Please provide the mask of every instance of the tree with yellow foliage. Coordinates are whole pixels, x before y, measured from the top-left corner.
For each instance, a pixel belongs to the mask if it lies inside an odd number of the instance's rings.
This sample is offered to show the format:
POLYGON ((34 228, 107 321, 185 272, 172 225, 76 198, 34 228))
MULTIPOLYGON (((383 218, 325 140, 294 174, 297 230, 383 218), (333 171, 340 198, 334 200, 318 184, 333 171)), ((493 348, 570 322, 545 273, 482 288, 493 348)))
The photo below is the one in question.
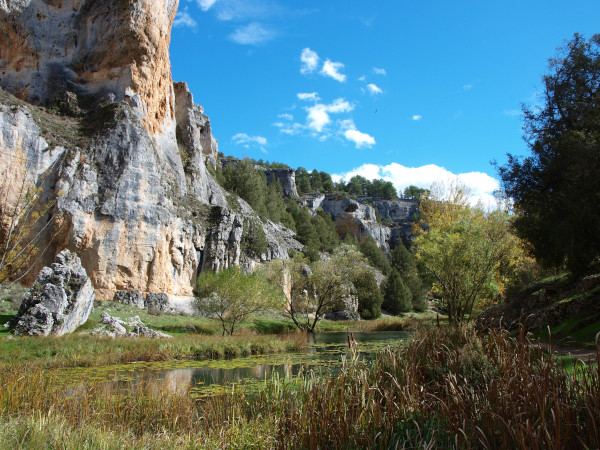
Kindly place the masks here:
POLYGON ((481 205, 473 207, 469 203, 469 191, 456 181, 449 186, 439 184, 432 187, 431 193, 422 199, 420 207, 421 221, 415 225, 413 232, 416 236, 414 244, 417 258, 436 280, 433 286, 433 292, 440 297, 442 306, 447 309, 450 321, 455 324, 461 323, 465 316, 471 314, 475 305, 483 299, 496 297, 502 290, 507 278, 523 255, 521 243, 511 231, 511 217, 506 209, 498 209, 486 212, 481 205))
POLYGON ((55 202, 41 202, 41 189, 32 182, 26 158, 20 149, 10 148, 0 148, 0 214, 0 283, 7 281, 17 281, 25 275, 37 256, 41 254, 39 246, 42 239, 52 225, 52 216, 50 212, 55 202))

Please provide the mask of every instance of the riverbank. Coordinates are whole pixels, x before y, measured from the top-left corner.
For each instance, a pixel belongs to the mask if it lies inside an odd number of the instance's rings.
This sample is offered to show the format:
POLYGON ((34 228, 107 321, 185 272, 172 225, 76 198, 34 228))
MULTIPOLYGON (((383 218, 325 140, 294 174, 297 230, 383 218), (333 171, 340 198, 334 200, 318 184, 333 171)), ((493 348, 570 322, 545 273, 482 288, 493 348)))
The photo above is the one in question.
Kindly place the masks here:
POLYGON ((3 448, 75 447, 80 448, 274 448, 347 448, 350 443, 358 448, 441 447, 537 448, 542 447, 568 448, 599 447, 600 440, 600 384, 597 365, 577 365, 574 375, 567 372, 559 359, 550 356, 529 345, 498 333, 482 336, 470 330, 434 329, 419 330, 407 346, 384 349, 374 360, 355 360, 350 357, 335 376, 312 373, 293 379, 275 378, 251 393, 236 389, 207 398, 193 399, 188 392, 173 393, 165 389, 150 389, 140 383, 125 393, 92 386, 66 391, 62 387, 64 380, 52 379, 52 373, 23 364, 4 365, 0 373, 0 441, 3 448))
MULTIPOLYGON (((298 351, 306 345, 307 336, 297 330, 292 321, 278 314, 267 315, 242 323, 234 336, 222 336, 219 320, 179 314, 159 314, 113 302, 96 302, 95 308, 87 322, 74 333, 60 337, 20 337, 12 335, 8 329, 0 327, 0 364, 12 362, 37 364, 44 368, 100 366, 138 361, 163 361, 173 359, 193 359, 228 358, 260 354, 298 351), (100 317, 103 312, 122 318, 137 316, 148 327, 172 335, 173 339, 129 338, 113 338, 93 336, 89 333, 101 324, 100 317)), ((396 317, 388 317, 367 321, 322 321, 319 325, 319 331, 391 331, 415 329, 419 324, 435 322, 435 313, 422 313, 396 317)), ((4 302, 1 322, 5 324, 16 312, 9 302, 4 302)))

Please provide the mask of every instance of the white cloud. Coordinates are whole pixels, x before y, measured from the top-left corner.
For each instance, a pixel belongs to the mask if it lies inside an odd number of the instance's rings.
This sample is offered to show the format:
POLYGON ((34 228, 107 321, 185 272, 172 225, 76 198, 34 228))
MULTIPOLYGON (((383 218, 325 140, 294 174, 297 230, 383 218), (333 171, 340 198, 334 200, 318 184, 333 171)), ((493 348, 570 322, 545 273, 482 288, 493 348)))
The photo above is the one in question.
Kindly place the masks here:
POLYGON ((365 133, 358 131, 352 119, 348 119, 339 121, 340 129, 345 138, 349 141, 354 143, 357 148, 366 147, 370 147, 375 145, 375 139, 371 136, 365 133))
MULTIPOLYGON (((247 21, 266 20, 275 16, 284 14, 285 9, 278 1, 268 0, 219 0, 213 9, 216 10, 216 16, 219 20, 226 21, 249 22, 247 21)), ((206 2, 213 4, 217 2, 209 0, 206 2)))
POLYGON ((260 136, 251 136, 245 133, 238 133, 232 137, 232 141, 237 145, 241 145, 246 148, 250 148, 252 146, 257 145, 261 147, 261 152, 263 149, 262 147, 267 145, 267 138, 260 136))
POLYGON ((473 87, 474 86, 470 84, 466 84, 461 88, 465 91, 468 91, 472 89, 473 87))
POLYGON ((356 148, 360 148, 364 146, 369 147, 373 146, 376 143, 374 138, 368 134, 359 131, 354 129, 349 129, 344 132, 345 138, 355 144, 356 148))
POLYGON ((299 134, 305 130, 306 128, 305 126, 299 123, 291 123, 293 124, 288 124, 283 127, 280 128, 280 132, 286 134, 291 135, 295 135, 299 134))
POLYGON ((207 11, 219 0, 197 0, 197 3, 201 10, 203 11, 207 11))
POLYGON ((346 78, 345 74, 339 72, 344 69, 344 64, 340 62, 333 62, 327 58, 324 63, 320 73, 325 76, 328 76, 340 82, 345 82, 346 78))
POLYGON ((421 115, 413 115, 412 118, 413 121, 418 121, 422 119, 424 117, 421 115))
POLYGON ((315 71, 318 65, 320 59, 317 53, 313 51, 309 48, 303 48, 301 55, 301 61, 302 63, 300 71, 302 74, 306 74, 311 73, 315 71))
POLYGON ((383 91, 376 85, 372 83, 371 83, 367 85, 367 87, 369 91, 372 95, 381 94, 383 91))
POLYGON ((308 113, 307 117, 308 127, 317 132, 322 132, 325 126, 331 123, 330 114, 348 112, 352 111, 354 108, 349 102, 342 98, 338 98, 330 104, 317 103, 310 107, 305 108, 308 113))
POLYGON ((194 28, 198 25, 196 22, 186 10, 182 11, 179 11, 176 16, 173 22, 173 27, 185 27, 194 28))
POLYGON ((320 100, 320 98, 317 92, 314 92, 310 93, 297 93, 297 97, 299 100, 306 101, 311 101, 315 102, 320 100))
POLYGON ((376 67, 373 67, 372 70, 374 74, 381 75, 386 75, 387 73, 385 69, 376 67))
POLYGON ((336 181, 343 180, 347 181, 355 175, 361 175, 370 180, 382 178, 393 183, 397 191, 400 193, 411 184, 428 190, 434 182, 450 183, 457 178, 463 184, 471 190, 470 202, 475 205, 479 200, 485 205, 493 206, 497 203, 492 193, 500 187, 498 180, 484 173, 478 172, 472 172, 455 174, 442 167, 432 164, 419 167, 407 167, 397 163, 385 165, 365 164, 346 173, 336 174, 331 177, 336 181))
POLYGON ((288 113, 283 113, 278 115, 279 118, 287 120, 293 120, 293 115, 288 113))
POLYGON ((259 45, 273 38, 275 34, 270 30, 266 29, 260 24, 256 22, 253 22, 237 29, 229 36, 233 41, 239 44, 246 45, 259 45))
POLYGON ((366 79, 367 78, 363 75, 357 79, 359 80, 357 81, 365 81, 366 79))

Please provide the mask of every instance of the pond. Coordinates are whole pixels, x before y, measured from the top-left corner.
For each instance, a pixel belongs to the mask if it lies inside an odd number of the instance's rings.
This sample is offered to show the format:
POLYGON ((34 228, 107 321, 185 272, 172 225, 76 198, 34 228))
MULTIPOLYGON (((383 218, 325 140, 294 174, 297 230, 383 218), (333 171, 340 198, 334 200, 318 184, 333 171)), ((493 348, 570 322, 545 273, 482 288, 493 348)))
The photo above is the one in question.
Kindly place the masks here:
MULTIPOLYGON (((340 365, 343 357, 348 355, 348 332, 327 332, 314 334, 305 351, 299 352, 251 356, 228 359, 213 359, 197 361, 183 360, 175 360, 156 362, 139 362, 128 364, 100 367, 64 369, 63 378, 69 380, 69 386, 76 391, 78 386, 86 384, 100 384, 111 390, 119 390, 134 386, 142 381, 151 386, 166 389, 170 392, 185 391, 189 389, 192 395, 199 397, 212 395, 232 389, 233 384, 251 387, 273 377, 288 378, 316 369, 333 370, 340 365)), ((393 332, 357 332, 353 333, 361 358, 368 358, 384 347, 397 344, 408 336, 407 332, 391 331, 393 332)))

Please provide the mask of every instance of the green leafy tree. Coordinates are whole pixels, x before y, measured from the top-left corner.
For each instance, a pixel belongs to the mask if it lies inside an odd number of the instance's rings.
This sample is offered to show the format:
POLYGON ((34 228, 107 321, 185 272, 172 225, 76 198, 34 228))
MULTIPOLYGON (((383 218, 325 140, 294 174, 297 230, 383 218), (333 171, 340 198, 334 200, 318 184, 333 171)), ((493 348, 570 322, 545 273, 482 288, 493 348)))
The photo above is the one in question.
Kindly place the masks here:
POLYGON ((247 158, 246 159, 226 164, 223 170, 224 185, 225 189, 235 193, 245 200, 260 217, 268 217, 268 211, 266 206, 267 184, 266 176, 262 170, 255 169, 252 161, 247 158))
POLYGON ((278 281, 287 298, 286 313, 300 330, 312 333, 324 315, 330 312, 339 310, 342 306, 343 300, 355 291, 352 281, 362 272, 370 269, 364 257, 354 247, 346 245, 339 245, 334 251, 329 261, 317 261, 309 265, 308 260, 301 255, 295 255, 293 259, 282 261, 274 261, 268 265, 269 279, 278 281))
POLYGON ((267 217, 274 222, 283 224, 294 230, 295 226, 293 219, 286 208, 286 203, 284 198, 283 189, 279 180, 275 179, 273 182, 269 183, 266 189, 265 201, 265 205, 267 212, 267 217))
POLYGON ((382 295, 374 275, 372 271, 366 270, 359 273, 353 278, 352 282, 355 288, 358 299, 358 312, 361 318, 367 320, 375 319, 381 316, 381 307, 383 300, 382 295))
POLYGON ((413 231, 417 236, 414 242, 417 257, 436 280, 432 290, 441 298, 441 303, 448 311, 450 321, 458 325, 467 314, 471 314, 474 305, 485 298, 492 298, 500 293, 504 277, 517 262, 521 256, 521 244, 511 231, 511 218, 505 211, 486 213, 481 209, 469 206, 468 193, 463 187, 454 184, 449 187, 438 186, 432 191, 431 198, 422 199, 420 207, 422 222, 413 227, 413 231))
POLYGON ((367 191, 367 187, 369 186, 370 182, 366 178, 359 175, 356 175, 350 179, 346 186, 346 189, 349 194, 359 196, 366 195, 367 191))
POLYGON ((334 222, 330 215, 326 213, 321 209, 319 209, 316 214, 311 220, 315 233, 319 238, 319 250, 327 252, 332 252, 339 243, 339 239, 334 222))
POLYGON ((245 219, 244 222, 240 245, 242 249, 249 255, 257 257, 267 252, 268 248, 268 241, 261 222, 257 219, 245 219))
POLYGON ((379 270, 384 274, 388 274, 391 268, 388 258, 377 244, 377 242, 370 236, 368 236, 359 243, 359 248, 361 252, 367 259, 371 265, 379 270))
POLYGON ((330 174, 323 171, 322 171, 320 172, 319 172, 321 180, 323 192, 333 192, 335 189, 335 187, 330 174))
POLYGON ((389 199, 393 199, 397 198, 397 192, 392 182, 386 181, 382 179, 374 179, 371 183, 367 185, 367 195, 374 197, 389 199))
POLYGON ((235 267, 216 272, 202 272, 197 280, 195 293, 196 297, 195 306, 199 312, 210 317, 217 317, 222 323, 223 335, 227 334, 232 335, 239 324, 253 314, 270 310, 277 310, 283 307, 284 299, 278 287, 269 282, 268 278, 261 272, 244 274, 239 268, 235 267))
POLYGON ((400 274, 394 269, 392 269, 382 288, 383 294, 383 300, 382 307, 389 313, 393 315, 398 315, 412 310, 412 294, 410 290, 404 283, 400 274))
POLYGON ((298 167, 295 173, 295 177, 297 189, 300 194, 304 193, 308 193, 312 192, 309 174, 306 169, 302 167, 298 167))
POLYGON ((429 190, 422 188, 420 188, 414 185, 411 185, 403 190, 403 197, 409 199, 420 199, 423 195, 427 195, 429 192, 429 190))
POLYGON ((321 192, 323 188, 323 186, 321 176, 318 170, 314 169, 309 175, 311 187, 312 192, 321 192))
POLYGON ((524 131, 532 155, 523 159, 509 154, 508 163, 499 169, 504 189, 513 200, 516 217, 514 225, 518 235, 529 242, 536 258, 545 266, 560 267, 565 263, 575 276, 587 273, 600 255, 600 204, 598 196, 600 189, 599 163, 600 145, 600 34, 596 34, 588 41, 576 33, 572 40, 559 50, 557 57, 550 60, 550 73, 542 77, 544 105, 532 108, 524 107, 524 131))
POLYGON ((422 312, 427 309, 427 301, 425 297, 425 292, 417 267, 416 261, 414 256, 401 242, 391 251, 391 264, 401 277, 404 283, 409 289, 411 293, 411 300, 412 306, 415 311, 422 312))

